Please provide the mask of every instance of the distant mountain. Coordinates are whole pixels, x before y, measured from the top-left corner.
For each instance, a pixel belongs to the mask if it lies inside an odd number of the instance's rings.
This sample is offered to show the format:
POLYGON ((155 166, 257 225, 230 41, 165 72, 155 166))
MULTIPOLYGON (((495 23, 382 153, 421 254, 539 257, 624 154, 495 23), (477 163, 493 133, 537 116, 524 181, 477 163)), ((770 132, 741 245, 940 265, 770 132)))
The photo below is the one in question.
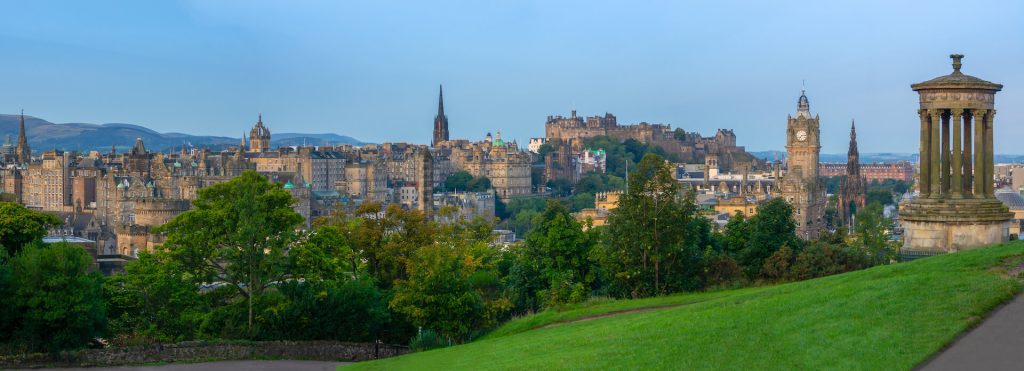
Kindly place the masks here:
MULTIPOLYGON (((183 144, 214 149, 218 149, 239 144, 240 138, 216 136, 199 136, 180 133, 160 133, 139 125, 120 123, 97 124, 77 123, 56 124, 36 117, 25 116, 26 129, 30 147, 35 151, 43 151, 53 149, 80 151, 84 152, 93 150, 108 152, 114 145, 120 152, 129 149, 137 138, 142 138, 148 150, 165 151, 171 148, 180 148, 183 144)), ((272 135, 272 147, 299 145, 303 144, 316 146, 346 144, 360 145, 365 143, 350 137, 336 134, 313 134, 283 133, 272 135)), ((17 140, 19 119, 19 115, 0 114, 0 142, 10 136, 12 143, 17 140)))

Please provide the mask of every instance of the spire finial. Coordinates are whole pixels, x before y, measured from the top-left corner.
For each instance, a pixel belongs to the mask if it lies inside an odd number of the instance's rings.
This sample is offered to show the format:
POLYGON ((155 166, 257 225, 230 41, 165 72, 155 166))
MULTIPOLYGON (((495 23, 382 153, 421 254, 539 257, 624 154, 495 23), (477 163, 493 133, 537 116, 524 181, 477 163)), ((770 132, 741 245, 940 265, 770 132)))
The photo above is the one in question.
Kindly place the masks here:
POLYGON ((962 65, 961 60, 965 56, 961 54, 951 54, 950 57, 953 61, 952 65, 954 69, 954 73, 959 73, 962 65))

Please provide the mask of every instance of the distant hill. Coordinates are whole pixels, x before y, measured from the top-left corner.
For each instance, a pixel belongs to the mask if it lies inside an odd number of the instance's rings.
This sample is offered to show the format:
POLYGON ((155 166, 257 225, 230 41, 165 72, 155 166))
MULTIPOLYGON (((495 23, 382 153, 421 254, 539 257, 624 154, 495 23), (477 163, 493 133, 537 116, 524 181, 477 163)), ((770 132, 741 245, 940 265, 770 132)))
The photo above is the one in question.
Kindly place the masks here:
MULTIPOLYGON (((118 151, 124 151, 131 147, 136 138, 142 138, 149 150, 163 151, 172 148, 179 148, 184 144, 200 147, 204 146, 216 149, 239 144, 240 138, 216 136, 201 136, 179 133, 160 133, 139 125, 120 123, 95 124, 79 123, 56 124, 36 117, 25 116, 28 140, 33 151, 42 151, 52 149, 74 150, 84 152, 94 150, 105 152, 109 151, 112 145, 117 147, 118 151)), ((272 135, 272 147, 299 145, 303 144, 316 146, 346 144, 360 145, 365 143, 351 137, 334 134, 315 134, 283 133, 272 135)), ((16 141, 18 133, 19 115, 0 114, 0 141, 6 140, 8 134, 12 141, 16 141)))
MULTIPOLYGON (((860 163, 893 162, 902 160, 916 162, 919 157, 917 153, 860 153, 860 163)), ((1000 154, 994 154, 994 163, 1024 163, 1024 155, 1000 154)), ((785 151, 776 151, 758 151, 750 153, 759 158, 773 160, 777 158, 781 160, 785 158, 785 151)), ((820 155, 820 162, 847 163, 847 154, 823 154, 820 155)))

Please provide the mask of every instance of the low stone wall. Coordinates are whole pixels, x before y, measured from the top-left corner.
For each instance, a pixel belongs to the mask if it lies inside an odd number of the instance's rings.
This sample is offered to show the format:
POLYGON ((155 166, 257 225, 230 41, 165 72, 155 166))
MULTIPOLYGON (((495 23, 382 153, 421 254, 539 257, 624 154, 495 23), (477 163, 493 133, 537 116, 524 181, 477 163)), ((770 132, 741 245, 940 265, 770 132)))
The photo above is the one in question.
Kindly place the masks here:
POLYGON ((234 360, 263 358, 332 361, 361 361, 396 356, 408 352, 408 348, 381 344, 377 347, 372 343, 354 343, 327 341, 233 342, 216 342, 194 341, 174 344, 159 344, 119 348, 92 349, 56 354, 32 354, 9 356, 0 356, 0 369, 13 368, 103 366, 133 365, 157 362, 194 362, 212 360, 234 360))

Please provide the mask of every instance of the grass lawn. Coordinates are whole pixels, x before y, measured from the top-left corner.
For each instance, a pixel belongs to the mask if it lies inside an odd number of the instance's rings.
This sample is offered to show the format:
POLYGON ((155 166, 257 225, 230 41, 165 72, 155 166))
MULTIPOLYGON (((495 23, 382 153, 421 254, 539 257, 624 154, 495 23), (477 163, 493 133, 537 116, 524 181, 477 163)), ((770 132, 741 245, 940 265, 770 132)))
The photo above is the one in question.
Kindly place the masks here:
POLYGON ((374 369, 622 369, 910 369, 933 354, 999 304, 1013 297, 1019 291, 1020 282, 1007 276, 1005 266, 1024 263, 1024 242, 1012 243, 801 282, 757 288, 680 295, 632 301, 626 300, 591 303, 558 311, 549 311, 509 322, 485 338, 469 344, 348 366, 345 370, 374 369), (685 305, 540 328, 545 324, 635 308, 676 304, 685 305))

